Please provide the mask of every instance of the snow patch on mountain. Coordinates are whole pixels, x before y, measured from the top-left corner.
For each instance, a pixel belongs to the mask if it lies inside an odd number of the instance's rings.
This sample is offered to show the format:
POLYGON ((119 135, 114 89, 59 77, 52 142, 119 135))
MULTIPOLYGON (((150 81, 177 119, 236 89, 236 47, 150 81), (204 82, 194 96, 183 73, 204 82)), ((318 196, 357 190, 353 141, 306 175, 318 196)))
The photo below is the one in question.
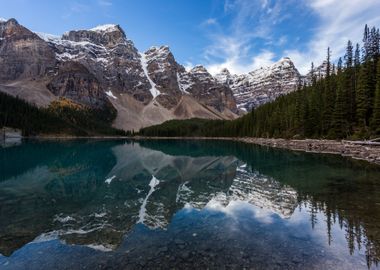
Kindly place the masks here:
POLYGON ((106 95, 114 99, 117 99, 117 97, 113 95, 115 94, 111 93, 113 92, 111 91, 110 90, 106 92, 106 95))
POLYGON ((154 100, 158 95, 160 95, 160 91, 156 88, 156 85, 150 77, 148 72, 147 65, 148 67, 148 62, 145 54, 144 53, 140 53, 141 66, 142 66, 144 73, 148 80, 151 86, 150 91, 151 95, 152 94, 154 100))
POLYGON ((100 25, 93 28, 89 29, 89 31, 100 32, 109 32, 116 31, 118 30, 118 26, 114 24, 103 24, 105 25, 100 25))

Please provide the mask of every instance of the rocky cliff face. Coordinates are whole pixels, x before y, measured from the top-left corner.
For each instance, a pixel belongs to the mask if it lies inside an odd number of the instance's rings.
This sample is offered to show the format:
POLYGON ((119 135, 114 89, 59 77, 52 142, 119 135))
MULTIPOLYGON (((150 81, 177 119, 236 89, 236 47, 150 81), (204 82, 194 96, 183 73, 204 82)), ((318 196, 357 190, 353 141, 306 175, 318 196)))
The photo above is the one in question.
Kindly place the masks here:
POLYGON ((153 47, 151 48, 141 55, 142 63, 143 68, 146 70, 147 76, 151 81, 150 90, 153 97, 156 97, 157 101, 165 107, 170 109, 176 106, 184 93, 180 88, 180 85, 178 79, 180 74, 186 72, 182 66, 178 64, 168 46, 162 46, 160 47, 153 47))
POLYGON ((237 113, 235 98, 234 99, 233 93, 230 88, 226 85, 217 81, 203 66, 195 66, 189 73, 189 77, 183 76, 184 80, 184 84, 190 87, 186 90, 189 92, 199 100, 203 101, 206 104, 217 109, 219 111, 229 110, 237 113))
POLYGON ((149 89, 149 82, 144 73, 140 61, 140 56, 138 51, 134 46, 133 42, 127 39, 122 29, 117 25, 106 25, 88 30, 71 31, 65 34, 61 37, 57 37, 46 35, 41 35, 49 44, 52 49, 56 52, 56 57, 59 62, 75 61, 80 63, 87 68, 89 72, 95 76, 101 84, 104 90, 119 93, 124 93, 133 96, 136 100, 146 104, 153 98, 146 89, 149 89))
POLYGON ((246 111, 249 111, 261 105, 274 100, 281 95, 283 95, 296 90, 298 84, 302 82, 303 78, 298 71, 291 60, 288 58, 282 58, 280 61, 268 67, 264 67, 253 71, 247 74, 235 75, 230 74, 228 70, 224 69, 221 73, 215 76, 218 81, 230 87, 234 94, 239 109, 246 111))
POLYGON ((45 42, 35 34, 19 24, 14 18, 7 21, 0 21, 0 82, 16 80, 16 79, 33 78, 44 76, 52 72, 56 64, 56 60, 54 52, 46 42, 45 42))
POLYGON ((61 97, 65 97, 91 107, 100 108, 104 108, 108 102, 109 103, 106 95, 99 82, 94 75, 91 74, 81 63, 68 61, 64 63, 60 66, 59 71, 56 75, 47 86, 50 91, 55 95, 61 97))
POLYGON ((56 52, 57 58, 60 62, 75 61, 80 63, 96 76, 104 88, 115 94, 128 94, 145 105, 154 100, 166 109, 171 110, 178 105, 183 95, 190 95, 200 102, 223 113, 225 106, 232 111, 236 113, 236 108, 231 90, 216 81, 209 75, 211 79, 207 85, 190 73, 186 72, 185 68, 177 63, 168 46, 153 47, 144 53, 139 52, 134 46, 133 42, 127 39, 123 30, 117 25, 105 25, 88 30, 70 31, 59 38, 46 35, 41 35, 56 52), (211 93, 215 92, 214 88, 219 88, 216 94, 220 97, 210 103, 207 97, 211 87, 211 93), (191 81, 191 87, 187 90, 188 85, 184 78, 191 81), (228 104, 219 104, 227 101, 228 104))

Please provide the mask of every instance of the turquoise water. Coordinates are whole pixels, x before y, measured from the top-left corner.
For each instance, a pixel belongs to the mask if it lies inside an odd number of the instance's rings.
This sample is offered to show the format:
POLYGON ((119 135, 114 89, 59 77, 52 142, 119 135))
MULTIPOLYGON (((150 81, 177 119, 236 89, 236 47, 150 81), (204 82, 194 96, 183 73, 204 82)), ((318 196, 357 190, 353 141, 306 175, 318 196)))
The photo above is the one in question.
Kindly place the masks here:
POLYGON ((114 141, 79 140, 75 141, 28 141, 0 149, 0 269, 154 269, 158 268, 225 269, 376 269, 380 258, 380 169, 369 164, 336 156, 301 153, 262 147, 234 142, 212 141, 114 141))

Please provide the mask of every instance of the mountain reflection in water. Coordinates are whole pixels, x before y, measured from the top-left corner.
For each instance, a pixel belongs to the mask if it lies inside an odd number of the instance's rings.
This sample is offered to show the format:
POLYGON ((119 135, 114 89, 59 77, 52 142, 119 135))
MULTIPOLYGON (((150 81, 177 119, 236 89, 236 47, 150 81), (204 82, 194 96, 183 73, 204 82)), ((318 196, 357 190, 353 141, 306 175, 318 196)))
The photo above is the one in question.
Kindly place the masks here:
POLYGON ((43 265, 56 268, 58 259, 53 254, 49 260, 37 255, 43 248, 59 257, 63 252, 75 265, 76 260, 69 250, 74 249, 84 266, 98 265, 140 267, 163 265, 170 267, 192 267, 196 260, 200 267, 217 267, 231 263, 230 267, 262 267, 315 268, 327 267, 340 268, 376 268, 380 257, 380 170, 367 164, 333 156, 296 153, 231 142, 175 141, 94 141, 48 142, 30 141, 17 146, 0 149, 1 172, 0 177, 0 254, 0 264, 11 269, 22 269, 23 264, 31 266, 28 257, 43 265))

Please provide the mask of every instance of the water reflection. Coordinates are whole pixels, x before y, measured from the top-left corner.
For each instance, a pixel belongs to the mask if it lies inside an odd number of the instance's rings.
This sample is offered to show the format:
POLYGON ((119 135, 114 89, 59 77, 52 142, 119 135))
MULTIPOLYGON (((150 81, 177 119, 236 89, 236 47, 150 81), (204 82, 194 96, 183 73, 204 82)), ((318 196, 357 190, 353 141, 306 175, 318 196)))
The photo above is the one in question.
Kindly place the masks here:
MULTIPOLYGON (((86 251, 86 266, 103 261, 104 265, 124 265, 128 262, 134 267, 145 267, 165 263, 170 267, 185 267, 196 259, 200 267, 215 263, 215 267, 226 264, 228 255, 233 267, 259 266, 273 268, 277 266, 295 268, 303 266, 345 268, 376 267, 380 256, 380 173, 378 169, 337 157, 297 153, 252 146, 231 142, 161 141, 123 142, 90 142, 78 141, 61 143, 51 142, 30 142, 14 147, 0 149, 1 170, 0 179, 0 252, 10 258, 0 258, 0 262, 16 269, 19 262, 14 256, 34 257, 38 261, 40 249, 49 247, 49 253, 61 255, 63 248, 86 246, 94 251, 86 251), (100 251, 112 251, 112 260, 103 253, 97 255, 96 261, 89 255, 100 251)), ((58 259, 52 256, 49 263, 58 259)))

